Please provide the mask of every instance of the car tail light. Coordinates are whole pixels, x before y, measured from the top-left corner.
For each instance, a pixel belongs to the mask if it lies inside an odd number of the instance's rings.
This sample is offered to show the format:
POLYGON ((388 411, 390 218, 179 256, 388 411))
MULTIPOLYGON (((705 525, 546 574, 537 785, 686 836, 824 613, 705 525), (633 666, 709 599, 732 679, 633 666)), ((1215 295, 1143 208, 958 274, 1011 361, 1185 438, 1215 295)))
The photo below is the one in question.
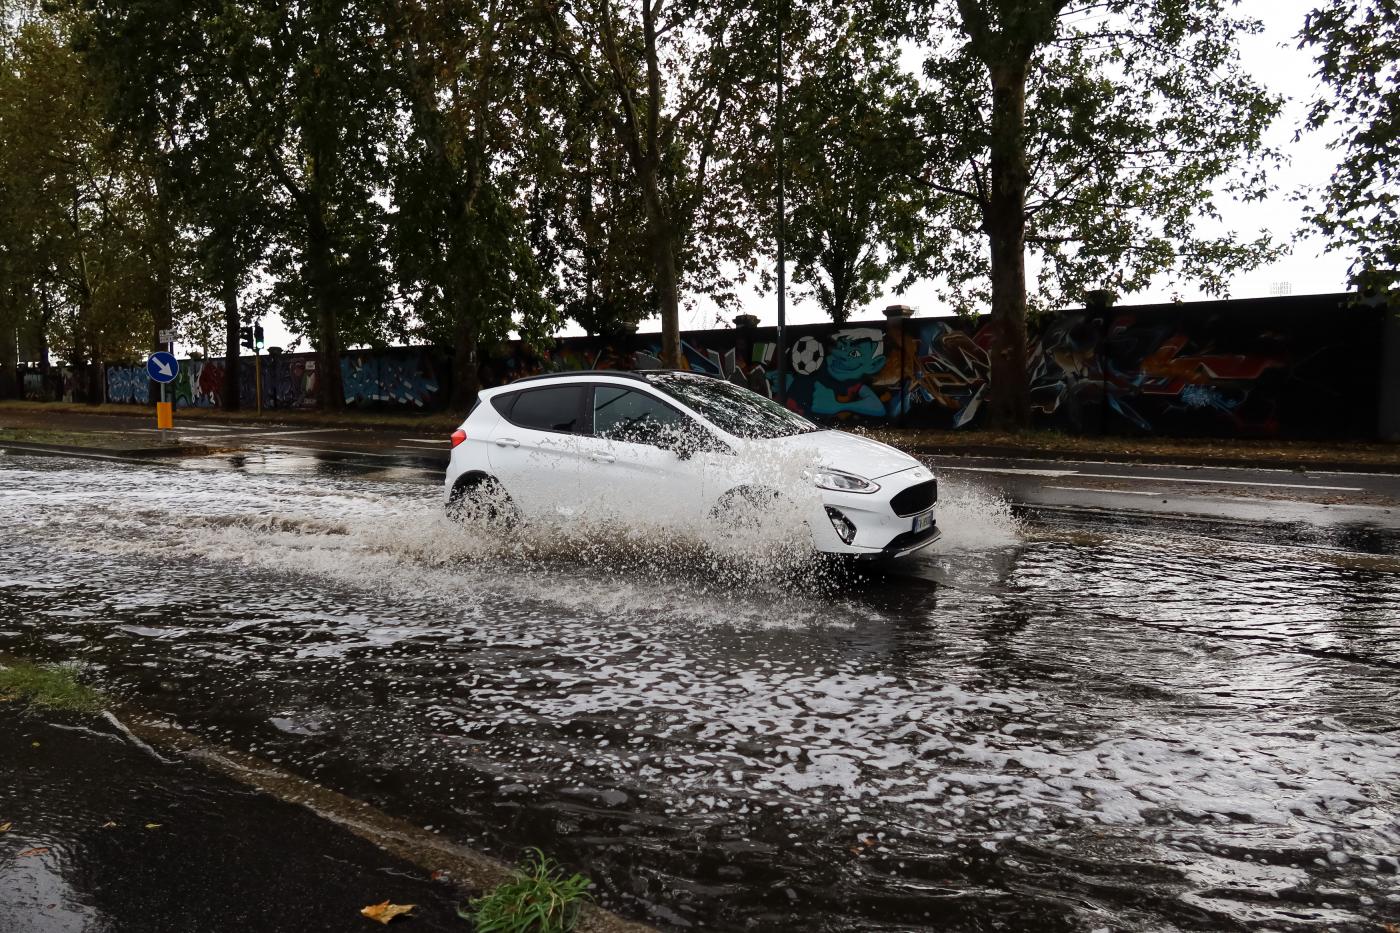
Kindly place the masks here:
POLYGON ((459 428, 451 434, 451 445, 453 449, 464 442, 467 438, 465 431, 459 428))

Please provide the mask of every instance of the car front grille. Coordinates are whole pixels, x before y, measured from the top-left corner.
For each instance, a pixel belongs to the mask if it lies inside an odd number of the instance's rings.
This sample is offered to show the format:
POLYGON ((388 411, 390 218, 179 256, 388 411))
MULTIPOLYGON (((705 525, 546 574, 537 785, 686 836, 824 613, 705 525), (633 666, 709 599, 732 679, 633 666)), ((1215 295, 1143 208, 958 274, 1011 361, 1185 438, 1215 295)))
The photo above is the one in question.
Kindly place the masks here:
POLYGON ((895 514, 902 517, 914 515, 926 510, 935 504, 937 500, 937 479, 931 479, 925 482, 912 486, 896 494, 891 500, 891 506, 895 514))

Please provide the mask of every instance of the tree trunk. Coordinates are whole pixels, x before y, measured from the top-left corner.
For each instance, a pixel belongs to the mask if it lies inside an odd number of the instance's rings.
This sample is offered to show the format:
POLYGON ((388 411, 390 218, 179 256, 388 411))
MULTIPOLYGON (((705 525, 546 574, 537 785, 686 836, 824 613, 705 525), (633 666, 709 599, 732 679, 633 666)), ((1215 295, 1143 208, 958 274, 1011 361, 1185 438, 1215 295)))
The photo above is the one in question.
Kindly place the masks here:
POLYGON ((990 67, 993 94, 990 157, 991 183, 985 221, 990 243, 992 298, 991 316, 992 334, 989 410, 990 427, 1014 431, 1028 427, 1030 411, 1029 377, 1027 370, 1027 303, 1024 252, 1026 191, 1029 180, 1025 142, 1024 118, 1027 66, 1022 65, 990 67))
POLYGON ((85 378, 85 402, 90 405, 100 405, 103 401, 103 383, 104 367, 102 362, 95 358, 86 366, 85 378))
POLYGON ((328 230, 314 216, 308 230, 309 268, 314 296, 317 338, 316 342, 317 358, 316 376, 317 396, 320 409, 327 412, 342 411, 345 403, 340 363, 340 347, 332 278, 333 268, 328 230))
POLYGON ((478 342, 472 319, 462 309, 457 318, 454 346, 452 392, 450 402, 452 411, 466 412, 474 404, 481 387, 479 365, 478 342))
POLYGON ((668 221, 661 200, 657 167, 653 163, 643 169, 643 191, 648 223, 658 307, 662 326, 661 363, 664 368, 681 369, 678 294, 678 277, 675 259, 674 228, 668 221))
POLYGON ((222 299, 224 307, 225 339, 225 361, 221 394, 221 406, 224 411, 238 411, 240 407, 240 356, 241 342, 237 279, 233 274, 226 274, 222 287, 222 299))

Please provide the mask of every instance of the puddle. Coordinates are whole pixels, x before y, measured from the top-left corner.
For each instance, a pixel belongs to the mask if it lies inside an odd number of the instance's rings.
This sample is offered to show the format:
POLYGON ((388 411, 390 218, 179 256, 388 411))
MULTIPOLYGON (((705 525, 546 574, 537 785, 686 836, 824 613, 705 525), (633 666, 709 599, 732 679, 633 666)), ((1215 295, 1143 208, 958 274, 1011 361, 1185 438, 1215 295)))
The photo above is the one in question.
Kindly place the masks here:
POLYGON ((770 564, 639 542, 583 547, 567 539, 504 547, 440 519, 437 488, 343 478, 90 465, 5 457, 0 480, 13 531, 0 542, 0 651, 84 660, 106 689, 140 698, 186 725, 470 844, 509 854, 531 844, 593 868, 603 904, 666 927, 833 929, 1372 929, 1400 913, 1400 716, 1393 704, 1400 687, 1400 573, 1385 546, 1363 554, 1202 523, 1114 520, 1013 510, 971 488, 947 484, 938 549, 899 573, 832 585, 779 555, 770 564))

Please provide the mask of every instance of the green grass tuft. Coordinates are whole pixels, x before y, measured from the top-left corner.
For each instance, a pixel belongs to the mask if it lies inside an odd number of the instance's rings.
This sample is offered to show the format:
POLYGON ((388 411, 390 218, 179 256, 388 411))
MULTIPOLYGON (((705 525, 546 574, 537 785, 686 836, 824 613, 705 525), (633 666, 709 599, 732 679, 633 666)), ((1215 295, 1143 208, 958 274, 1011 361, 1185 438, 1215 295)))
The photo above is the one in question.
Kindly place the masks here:
POLYGON ((97 713, 105 707, 105 700, 99 692, 78 681, 76 668, 70 664, 38 665, 22 662, 9 662, 4 666, 0 666, 0 700, 21 701, 38 708, 79 713, 97 713))
POLYGON ((461 912, 464 917, 472 920, 478 933, 566 933, 574 927, 583 900, 590 896, 585 892, 592 882, 580 873, 565 877, 563 869, 537 849, 532 849, 521 868, 515 871, 511 880, 503 883, 481 897, 472 899, 470 912, 461 912))

